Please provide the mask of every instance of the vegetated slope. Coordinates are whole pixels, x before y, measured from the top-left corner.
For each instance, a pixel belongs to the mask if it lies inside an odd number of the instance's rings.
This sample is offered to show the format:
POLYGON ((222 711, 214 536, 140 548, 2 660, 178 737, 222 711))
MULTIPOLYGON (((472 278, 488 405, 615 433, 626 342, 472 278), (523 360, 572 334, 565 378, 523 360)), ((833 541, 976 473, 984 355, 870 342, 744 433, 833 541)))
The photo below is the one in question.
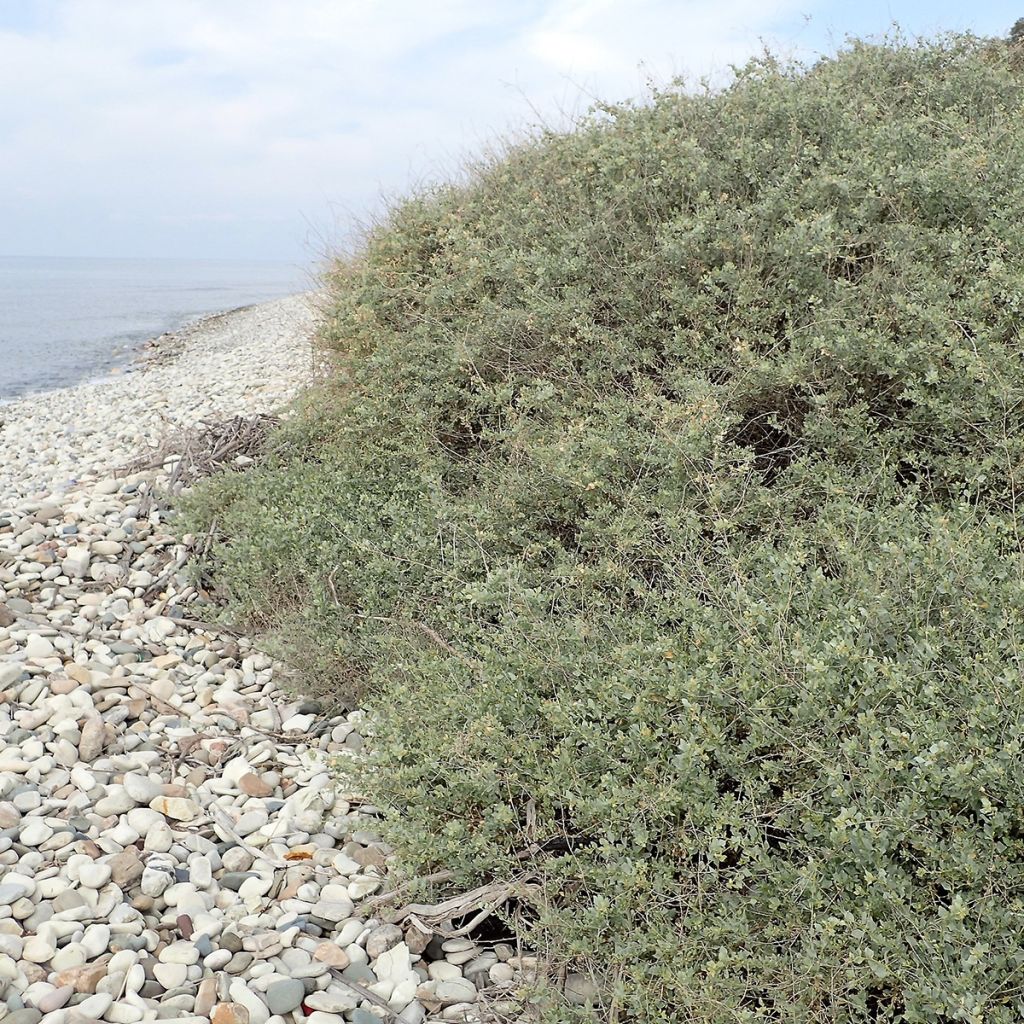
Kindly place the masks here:
MULTIPOLYGON (((660 92, 648 105, 602 109, 575 131, 520 145, 465 184, 405 201, 334 276, 326 343, 339 357, 335 382, 311 394, 262 469, 213 482, 194 500, 193 523, 217 519, 216 577, 236 614, 285 633, 308 677, 365 699, 378 716, 375 762, 367 778, 374 800, 393 811, 389 833, 413 868, 454 867, 458 884, 519 876, 539 884, 521 926, 553 966, 595 974, 606 1021, 1017 1021, 1024 1010, 1024 739, 1021 652, 1024 593, 1017 507, 1022 449, 1024 270, 1024 92, 1012 47, 956 37, 922 44, 855 45, 810 70, 757 61, 721 93, 660 92)), ((590 1020, 585 1011, 555 1002, 549 1020, 590 1020)))

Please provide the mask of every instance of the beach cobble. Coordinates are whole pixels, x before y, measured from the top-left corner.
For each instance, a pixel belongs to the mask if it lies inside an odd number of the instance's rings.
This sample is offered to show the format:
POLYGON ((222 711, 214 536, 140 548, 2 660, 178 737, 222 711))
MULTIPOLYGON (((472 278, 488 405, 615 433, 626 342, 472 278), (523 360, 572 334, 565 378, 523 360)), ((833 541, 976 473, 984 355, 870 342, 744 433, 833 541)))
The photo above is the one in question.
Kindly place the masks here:
POLYGON ((379 811, 343 785, 343 765, 363 748, 363 712, 336 713, 281 688, 282 668, 250 641, 195 618, 194 591, 181 570, 188 551, 170 529, 161 494, 165 468, 122 474, 118 468, 159 444, 170 427, 276 410, 310 374, 309 338, 315 318, 308 300, 298 296, 211 320, 185 337, 177 355, 122 377, 25 399, 2 409, 0 492, 0 1022, 15 1024, 175 1020, 200 1024, 319 1024, 479 1020, 481 989, 500 996, 528 979, 534 963, 506 945, 481 946, 468 937, 443 938, 386 917, 389 849, 376 833, 379 811))

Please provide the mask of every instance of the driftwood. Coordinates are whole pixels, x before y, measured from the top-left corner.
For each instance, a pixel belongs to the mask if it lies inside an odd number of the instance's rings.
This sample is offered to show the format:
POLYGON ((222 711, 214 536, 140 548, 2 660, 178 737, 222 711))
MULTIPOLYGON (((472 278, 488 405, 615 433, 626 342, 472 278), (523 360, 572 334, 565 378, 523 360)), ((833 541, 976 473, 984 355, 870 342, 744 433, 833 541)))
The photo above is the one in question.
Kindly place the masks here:
MULTIPOLYGON (((451 880, 454 876, 454 872, 446 869, 431 874, 410 879, 387 892, 371 898, 367 904, 373 909, 395 901, 404 892, 414 886, 451 880)), ((517 851, 514 856, 515 861, 522 862, 537 857, 543 853, 542 849, 536 846, 517 851)))
POLYGON ((421 930, 432 930, 450 938, 469 934, 483 921, 514 896, 527 893, 528 888, 521 879, 507 883, 490 883, 435 904, 409 904, 396 911, 381 916, 385 921, 396 924, 412 918, 421 930), (465 918, 474 915, 468 923, 455 928, 454 921, 465 918))
MULTIPOLYGON (((530 874, 526 873, 506 882, 492 882, 433 904, 408 903, 395 910, 385 910, 386 906, 397 901, 401 895, 413 885, 449 881, 453 876, 453 872, 445 870, 409 881, 368 901, 368 910, 383 920, 393 924, 409 923, 425 934, 437 933, 447 938, 455 938, 470 934, 497 910, 515 897, 531 897, 536 888, 530 874)), ((516 861, 525 861, 537 855, 539 851, 527 849, 516 853, 516 861)))
POLYGON ((246 465, 262 453, 269 433, 280 421, 278 417, 265 414, 251 416, 239 416, 217 423, 202 423, 196 428, 169 435, 154 451, 145 454, 122 468, 120 472, 125 475, 166 467, 170 464, 167 487, 173 493, 203 477, 237 464, 240 458, 246 465))

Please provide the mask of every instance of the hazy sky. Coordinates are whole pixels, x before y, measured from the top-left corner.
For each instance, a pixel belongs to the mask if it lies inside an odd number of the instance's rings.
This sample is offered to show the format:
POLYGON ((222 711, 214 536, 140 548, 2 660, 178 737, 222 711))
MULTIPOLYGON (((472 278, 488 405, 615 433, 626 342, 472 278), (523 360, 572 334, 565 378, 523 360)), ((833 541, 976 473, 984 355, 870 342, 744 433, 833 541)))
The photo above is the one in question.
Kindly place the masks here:
POLYGON ((978 4, 937 0, 424 0, 0 0, 0 254, 314 258, 325 243, 341 240, 352 217, 375 207, 380 196, 444 173, 496 134, 587 104, 587 94, 616 100, 641 93, 645 79, 718 72, 759 49, 762 39, 781 51, 812 55, 833 50, 846 34, 878 34, 895 21, 914 34, 954 28, 1001 36, 1024 10, 1024 0, 978 4))

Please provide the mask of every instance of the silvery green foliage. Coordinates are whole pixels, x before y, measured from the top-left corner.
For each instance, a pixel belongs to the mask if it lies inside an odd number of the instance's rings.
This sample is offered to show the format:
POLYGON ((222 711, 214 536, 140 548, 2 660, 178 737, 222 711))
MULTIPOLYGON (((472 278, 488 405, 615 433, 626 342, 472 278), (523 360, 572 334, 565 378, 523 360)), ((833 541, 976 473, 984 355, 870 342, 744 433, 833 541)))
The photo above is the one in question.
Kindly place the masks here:
MULTIPOLYGON (((193 521, 215 520, 222 535, 211 568, 237 614, 280 631, 308 676, 368 700, 378 720, 374 760, 365 781, 412 868, 454 867, 458 884, 523 875, 539 887, 524 904, 524 939, 560 965, 601 979, 604 1020, 1010 1022, 1024 1015, 1024 795, 1020 501, 1024 296, 1024 93, 1008 45, 960 37, 927 43, 856 44, 808 69, 757 60, 721 92, 663 91, 643 105, 600 108, 573 132, 520 144, 461 184, 405 201, 334 276, 326 343, 337 356, 336 381, 309 396, 261 470, 210 483, 194 500, 193 521)), ((593 1019, 558 1004, 552 1020, 593 1019)))

